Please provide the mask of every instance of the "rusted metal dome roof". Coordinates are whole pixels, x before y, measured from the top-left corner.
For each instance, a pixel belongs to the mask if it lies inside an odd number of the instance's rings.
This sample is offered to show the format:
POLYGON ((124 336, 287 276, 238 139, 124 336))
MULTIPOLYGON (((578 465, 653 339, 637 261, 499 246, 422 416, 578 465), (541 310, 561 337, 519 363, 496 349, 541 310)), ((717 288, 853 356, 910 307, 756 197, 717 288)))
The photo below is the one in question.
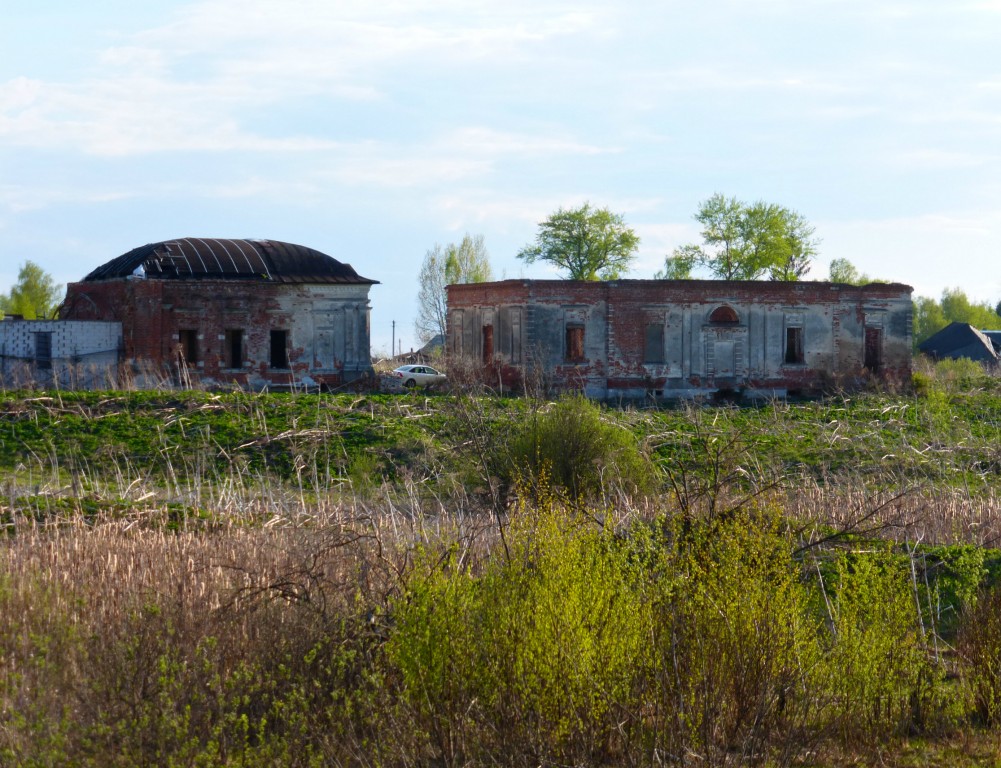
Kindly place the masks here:
POLYGON ((135 276, 157 279, 231 279, 294 283, 375 284, 379 282, 361 276, 350 266, 316 250, 300 245, 270 240, 195 238, 181 238, 145 245, 134 249, 93 270, 84 278, 84 282, 135 276))

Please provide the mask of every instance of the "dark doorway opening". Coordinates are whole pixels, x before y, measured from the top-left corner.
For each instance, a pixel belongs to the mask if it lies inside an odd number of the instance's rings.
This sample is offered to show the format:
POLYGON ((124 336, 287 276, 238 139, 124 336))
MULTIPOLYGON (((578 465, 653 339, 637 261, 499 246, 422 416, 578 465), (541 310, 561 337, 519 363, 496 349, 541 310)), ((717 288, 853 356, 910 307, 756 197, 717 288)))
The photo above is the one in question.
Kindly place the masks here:
POLYGON ((483 363, 489 363, 492 361, 494 354, 494 346, 493 325, 485 325, 482 329, 482 343, 483 363))
POLYGON ((866 327, 865 330, 864 353, 864 367, 872 373, 879 373, 882 361, 882 329, 866 327))
POLYGON ((226 330, 225 335, 225 349, 226 367, 233 369, 242 368, 244 363, 243 330, 226 330))
POLYGON ((195 365, 198 361, 198 337, 197 330, 185 329, 179 330, 179 353, 184 363, 190 366, 195 365))
POLYGON ((288 331, 282 330, 272 330, 270 333, 270 367, 276 369, 289 369, 288 343, 288 331))

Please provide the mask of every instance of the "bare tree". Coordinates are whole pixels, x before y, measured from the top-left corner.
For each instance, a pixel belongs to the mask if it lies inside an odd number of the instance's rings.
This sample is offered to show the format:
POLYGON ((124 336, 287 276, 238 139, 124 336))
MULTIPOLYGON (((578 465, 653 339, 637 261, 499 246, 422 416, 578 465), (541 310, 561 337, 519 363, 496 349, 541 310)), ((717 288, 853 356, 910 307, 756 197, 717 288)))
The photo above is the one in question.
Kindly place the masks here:
POLYGON ((418 278, 418 313, 415 323, 415 331, 422 343, 426 343, 438 335, 444 336, 446 327, 447 306, 446 286, 452 284, 484 282, 492 280, 492 271, 482 235, 472 236, 467 233, 459 244, 450 243, 444 246, 437 243, 426 252, 418 278))

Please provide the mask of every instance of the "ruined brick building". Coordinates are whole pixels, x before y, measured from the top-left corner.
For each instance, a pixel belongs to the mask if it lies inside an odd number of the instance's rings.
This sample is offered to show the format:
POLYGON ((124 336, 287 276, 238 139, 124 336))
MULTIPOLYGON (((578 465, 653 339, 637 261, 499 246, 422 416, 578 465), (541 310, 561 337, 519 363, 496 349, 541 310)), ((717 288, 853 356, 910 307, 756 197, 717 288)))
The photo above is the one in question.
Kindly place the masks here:
POLYGON ((211 384, 237 384, 254 388, 301 385, 331 387, 371 375, 369 289, 377 281, 359 276, 352 267, 305 246, 266 240, 184 238, 141 246, 93 270, 80 282, 70 284, 60 312, 61 319, 119 321, 122 326, 122 359, 138 371, 150 368, 180 381, 195 380, 211 384))
POLYGON ((476 360, 494 380, 516 389, 532 376, 554 389, 578 389, 595 398, 679 398, 731 391, 751 398, 815 393, 832 384, 850 385, 866 376, 909 379, 911 362, 912 288, 898 284, 847 285, 822 282, 764 282, 633 280, 590 282, 555 280, 508 280, 499 282, 448 286, 447 352, 453 357, 476 360))

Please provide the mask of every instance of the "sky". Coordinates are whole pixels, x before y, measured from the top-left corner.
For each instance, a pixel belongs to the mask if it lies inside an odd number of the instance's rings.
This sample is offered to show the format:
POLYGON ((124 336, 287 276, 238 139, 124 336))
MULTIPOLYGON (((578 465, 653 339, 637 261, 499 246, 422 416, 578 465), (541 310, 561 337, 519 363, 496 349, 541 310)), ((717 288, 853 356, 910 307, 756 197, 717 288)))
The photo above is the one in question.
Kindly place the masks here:
POLYGON ((373 352, 414 348, 418 270, 429 248, 482 234, 496 278, 556 278, 547 264, 526 265, 515 257, 551 212, 587 202, 620 214, 642 239, 629 278, 651 278, 674 248, 700 240, 694 212, 713 193, 782 205, 797 211, 815 227, 820 249, 808 279, 826 279, 830 260, 844 257, 869 276, 913 285, 916 295, 940 297, 945 288, 959 288, 975 301, 1001 301, 1001 0, 732 0, 572 0, 355 0, 48 0, 5 7, 0 39, 0 293, 9 290, 22 263, 33 260, 63 285, 139 245, 183 236, 279 239, 316 248, 380 282, 371 291, 373 352))

